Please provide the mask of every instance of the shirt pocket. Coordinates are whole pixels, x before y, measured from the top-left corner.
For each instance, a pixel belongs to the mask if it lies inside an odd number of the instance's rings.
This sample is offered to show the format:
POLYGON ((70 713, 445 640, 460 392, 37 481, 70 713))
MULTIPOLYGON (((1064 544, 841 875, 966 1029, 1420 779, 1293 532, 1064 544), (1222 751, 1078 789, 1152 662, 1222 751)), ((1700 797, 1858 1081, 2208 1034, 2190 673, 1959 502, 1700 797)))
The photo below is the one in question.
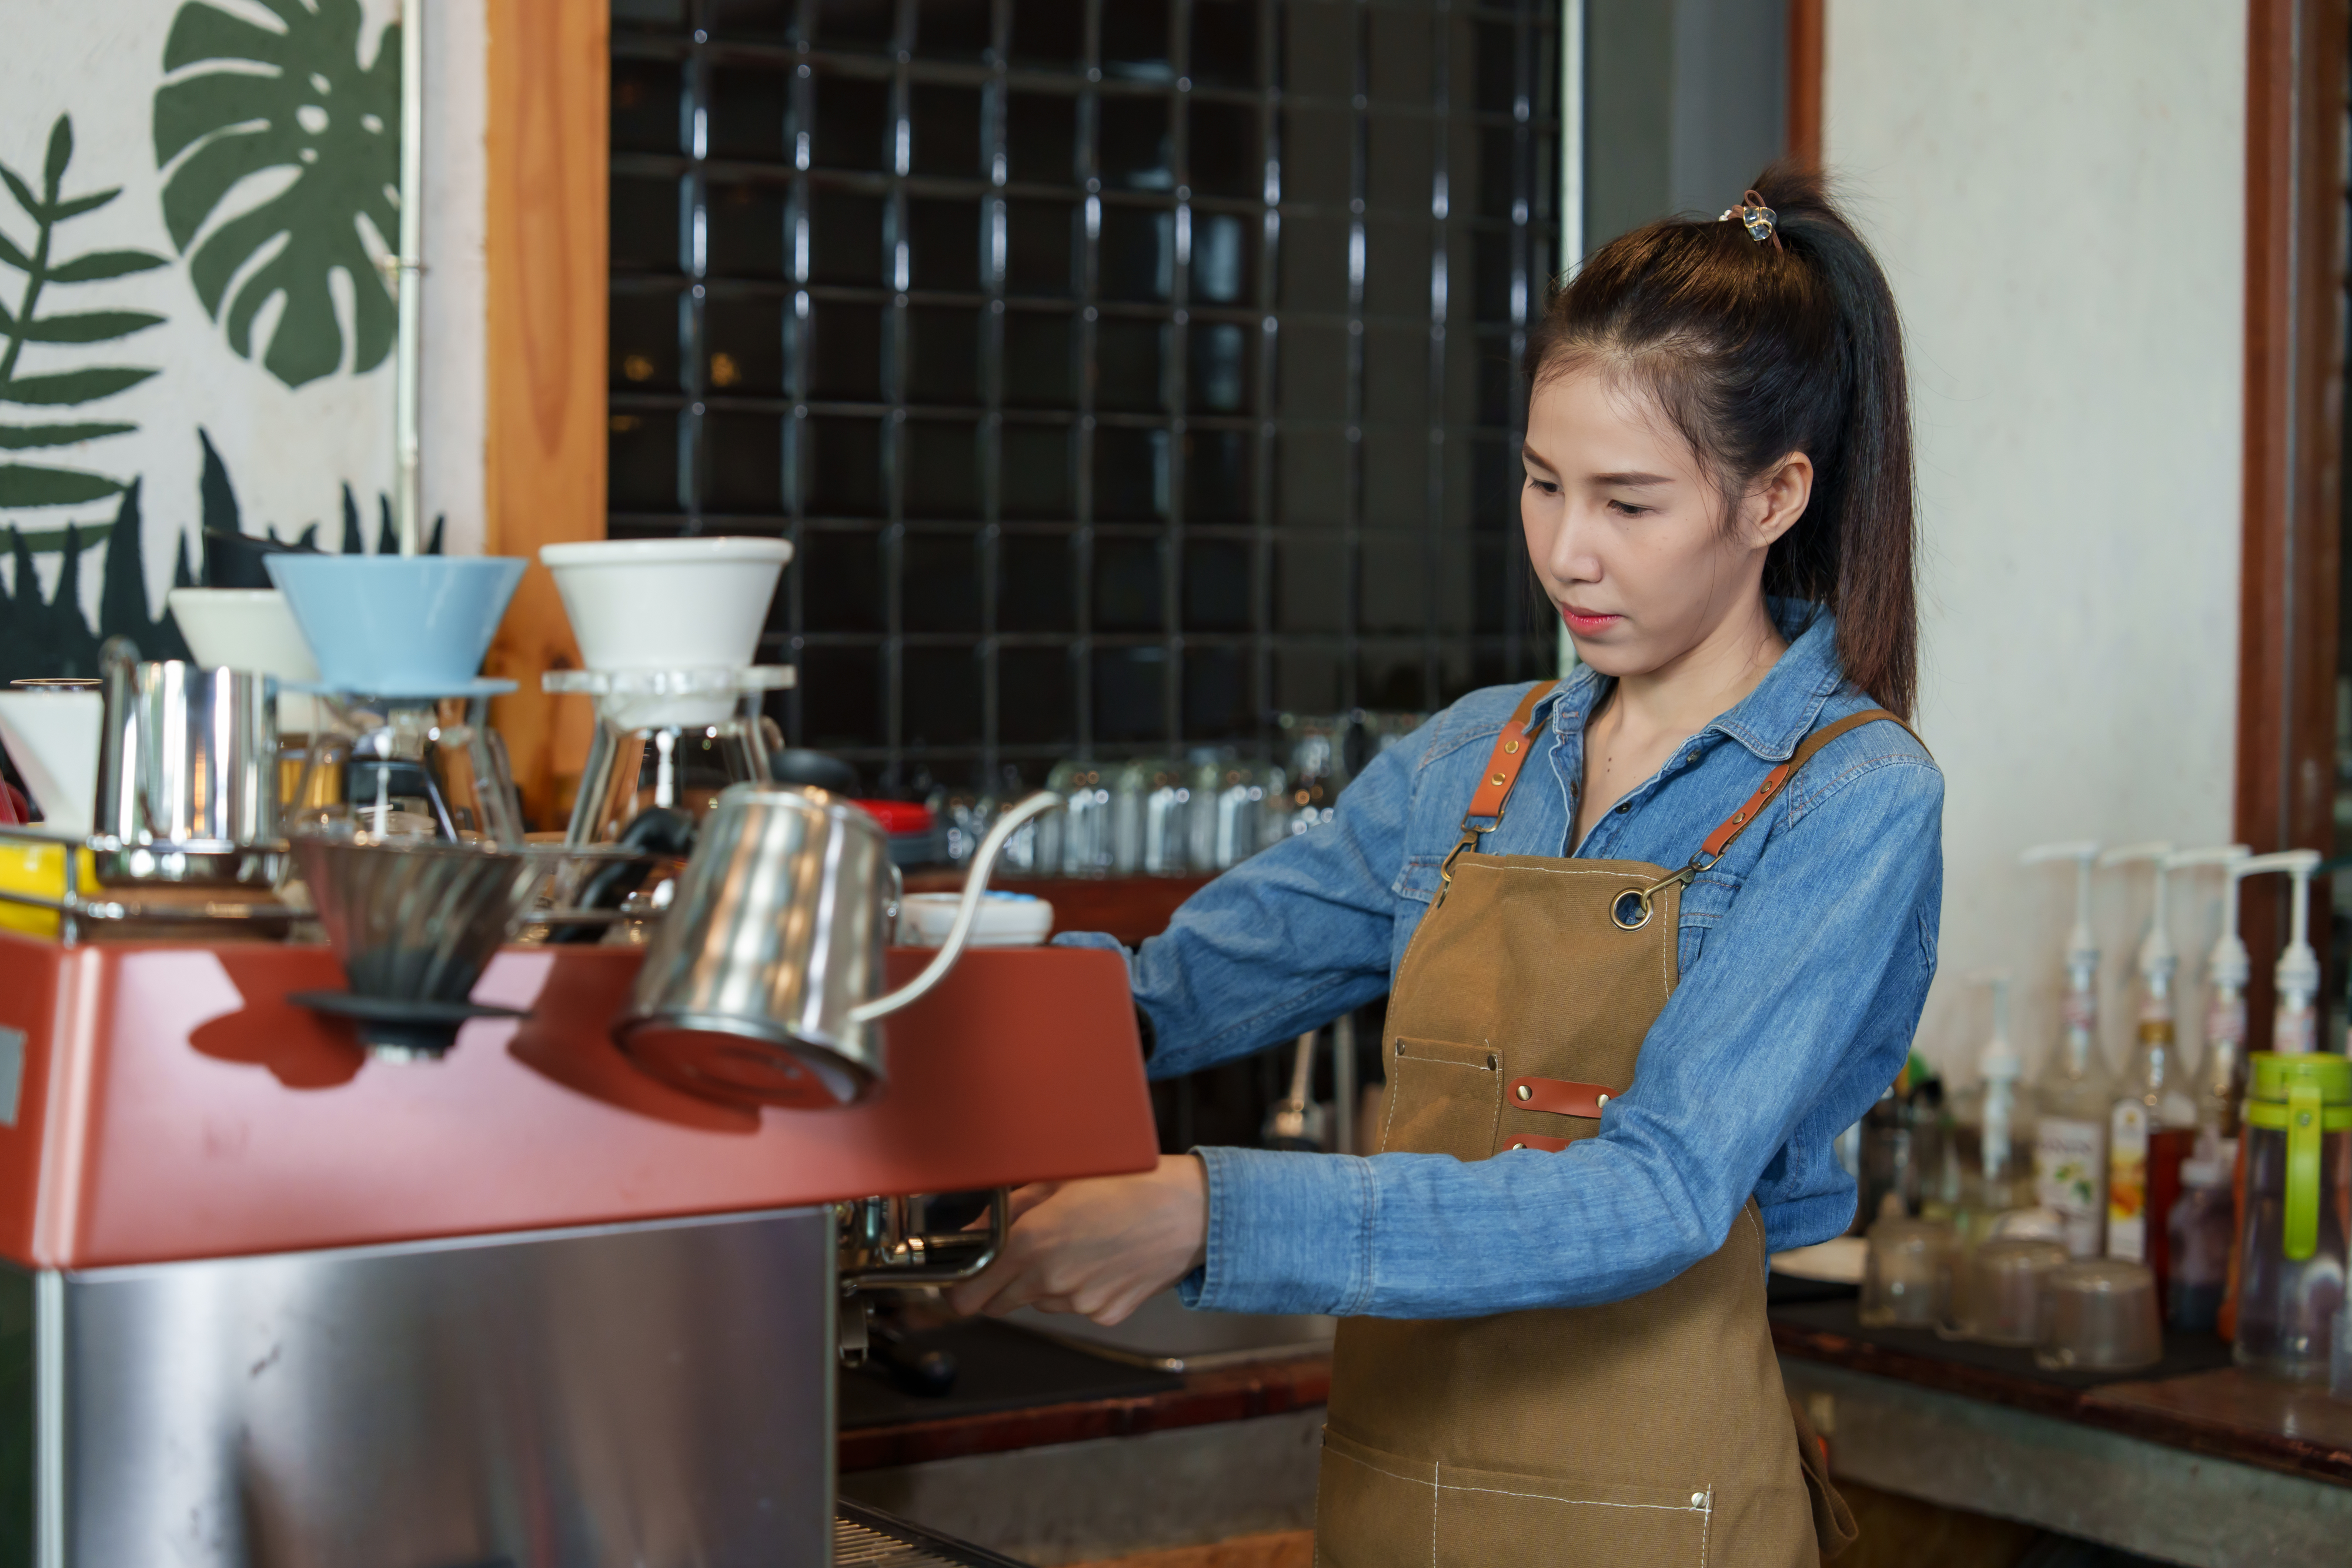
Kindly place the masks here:
POLYGON ((1388 1067, 1387 1113, 1380 1151, 1448 1154, 1466 1162, 1484 1159, 1493 1155, 1502 1103, 1503 1070, 1500 1052, 1490 1047, 1399 1037, 1391 1046, 1388 1067))
POLYGON ((1444 854, 1408 856, 1391 886, 1391 893, 1400 898, 1425 904, 1433 903, 1441 885, 1444 854))
POLYGON ((1706 937, 1728 912, 1743 883, 1740 878, 1715 869, 1699 874, 1682 891, 1677 935, 1677 975, 1688 975, 1700 957, 1706 937))

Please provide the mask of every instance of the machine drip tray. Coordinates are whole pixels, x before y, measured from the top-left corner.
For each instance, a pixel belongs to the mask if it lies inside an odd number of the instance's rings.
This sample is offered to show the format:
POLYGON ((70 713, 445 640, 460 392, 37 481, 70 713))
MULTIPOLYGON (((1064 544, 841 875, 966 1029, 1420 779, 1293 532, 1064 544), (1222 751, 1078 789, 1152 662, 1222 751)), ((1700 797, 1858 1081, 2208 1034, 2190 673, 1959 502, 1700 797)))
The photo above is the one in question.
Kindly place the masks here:
POLYGON ((955 1565, 959 1568, 1024 1568, 1016 1560, 934 1533, 872 1508, 844 1499, 836 1500, 833 1560, 836 1568, 931 1568, 935 1565, 955 1565))

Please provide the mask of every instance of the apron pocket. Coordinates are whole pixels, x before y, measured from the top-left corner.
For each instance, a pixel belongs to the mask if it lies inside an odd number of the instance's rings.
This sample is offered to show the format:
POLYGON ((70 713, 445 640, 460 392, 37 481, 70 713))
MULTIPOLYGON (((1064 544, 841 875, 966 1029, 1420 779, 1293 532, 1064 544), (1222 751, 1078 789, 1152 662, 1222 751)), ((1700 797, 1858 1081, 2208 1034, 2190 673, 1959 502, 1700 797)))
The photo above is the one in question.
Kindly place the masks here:
POLYGON ((1402 1037, 1394 1040, 1388 1063, 1387 1113, 1381 1151, 1450 1154, 1465 1162, 1486 1158, 1493 1154, 1502 1103, 1502 1057, 1496 1049, 1402 1037))
POLYGON ((1637 1487, 1461 1468, 1412 1459, 1352 1441, 1326 1428, 1318 1489, 1316 1552, 1317 1568, 1486 1568, 1507 1563, 1517 1568, 1706 1568, 1715 1500, 1706 1487, 1637 1487))

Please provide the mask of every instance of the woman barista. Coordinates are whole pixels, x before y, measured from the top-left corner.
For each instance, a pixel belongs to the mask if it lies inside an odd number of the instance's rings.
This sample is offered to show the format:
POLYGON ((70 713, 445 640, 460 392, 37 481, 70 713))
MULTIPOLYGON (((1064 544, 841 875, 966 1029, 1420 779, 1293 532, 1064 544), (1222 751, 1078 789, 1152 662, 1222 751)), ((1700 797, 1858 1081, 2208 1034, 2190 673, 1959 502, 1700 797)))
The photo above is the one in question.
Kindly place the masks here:
POLYGON ((1202 1149, 1144 1175, 1027 1189, 1003 1257, 953 1296, 965 1312, 1028 1304, 1116 1322, 1171 1281, 1198 1308, 1341 1314, 1318 1496, 1318 1562, 1330 1565, 1813 1563, 1814 1518, 1763 1312, 1766 1253, 1833 1236, 1852 1219, 1855 1189, 1831 1150, 1903 1062, 1933 969, 1940 885, 1940 774, 1905 726, 1915 686, 1912 466, 1898 322, 1879 267, 1810 175, 1775 168, 1721 222, 1663 221, 1610 243, 1550 302, 1530 338, 1522 521, 1534 570, 1574 638, 1581 665, 1564 682, 1474 692, 1364 769, 1328 825, 1255 858, 1197 894, 1132 963, 1156 1076, 1181 1073, 1269 1045, 1391 990, 1383 1044, 1389 1091, 1375 1157, 1202 1149))

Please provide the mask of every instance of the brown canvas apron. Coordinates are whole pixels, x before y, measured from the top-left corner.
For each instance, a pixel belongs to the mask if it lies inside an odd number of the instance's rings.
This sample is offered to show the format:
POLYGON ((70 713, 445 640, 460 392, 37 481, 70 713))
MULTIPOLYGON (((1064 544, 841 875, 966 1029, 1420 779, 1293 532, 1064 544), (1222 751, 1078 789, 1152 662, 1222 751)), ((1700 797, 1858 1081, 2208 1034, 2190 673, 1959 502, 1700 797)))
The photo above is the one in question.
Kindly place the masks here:
MULTIPOLYGON (((1432 1322, 1349 1317, 1339 1327, 1319 1479, 1316 1563, 1332 1568, 1815 1564, 1817 1506, 1832 1551, 1841 1506, 1801 1453, 1765 1317, 1766 1243, 1752 1198, 1718 1250, 1656 1290, 1616 1303, 1432 1322)), ((1816 730, 1678 873, 1645 862, 1464 853, 1500 819, 1520 766, 1536 745, 1524 727, 1549 686, 1537 687, 1504 728, 1434 901, 1400 965, 1384 1040, 1389 1086, 1380 1149, 1535 1160, 1600 1132, 1600 1106, 1632 1085, 1638 1051, 1675 983, 1679 894, 1829 739, 1890 713, 1860 713, 1816 730)))

